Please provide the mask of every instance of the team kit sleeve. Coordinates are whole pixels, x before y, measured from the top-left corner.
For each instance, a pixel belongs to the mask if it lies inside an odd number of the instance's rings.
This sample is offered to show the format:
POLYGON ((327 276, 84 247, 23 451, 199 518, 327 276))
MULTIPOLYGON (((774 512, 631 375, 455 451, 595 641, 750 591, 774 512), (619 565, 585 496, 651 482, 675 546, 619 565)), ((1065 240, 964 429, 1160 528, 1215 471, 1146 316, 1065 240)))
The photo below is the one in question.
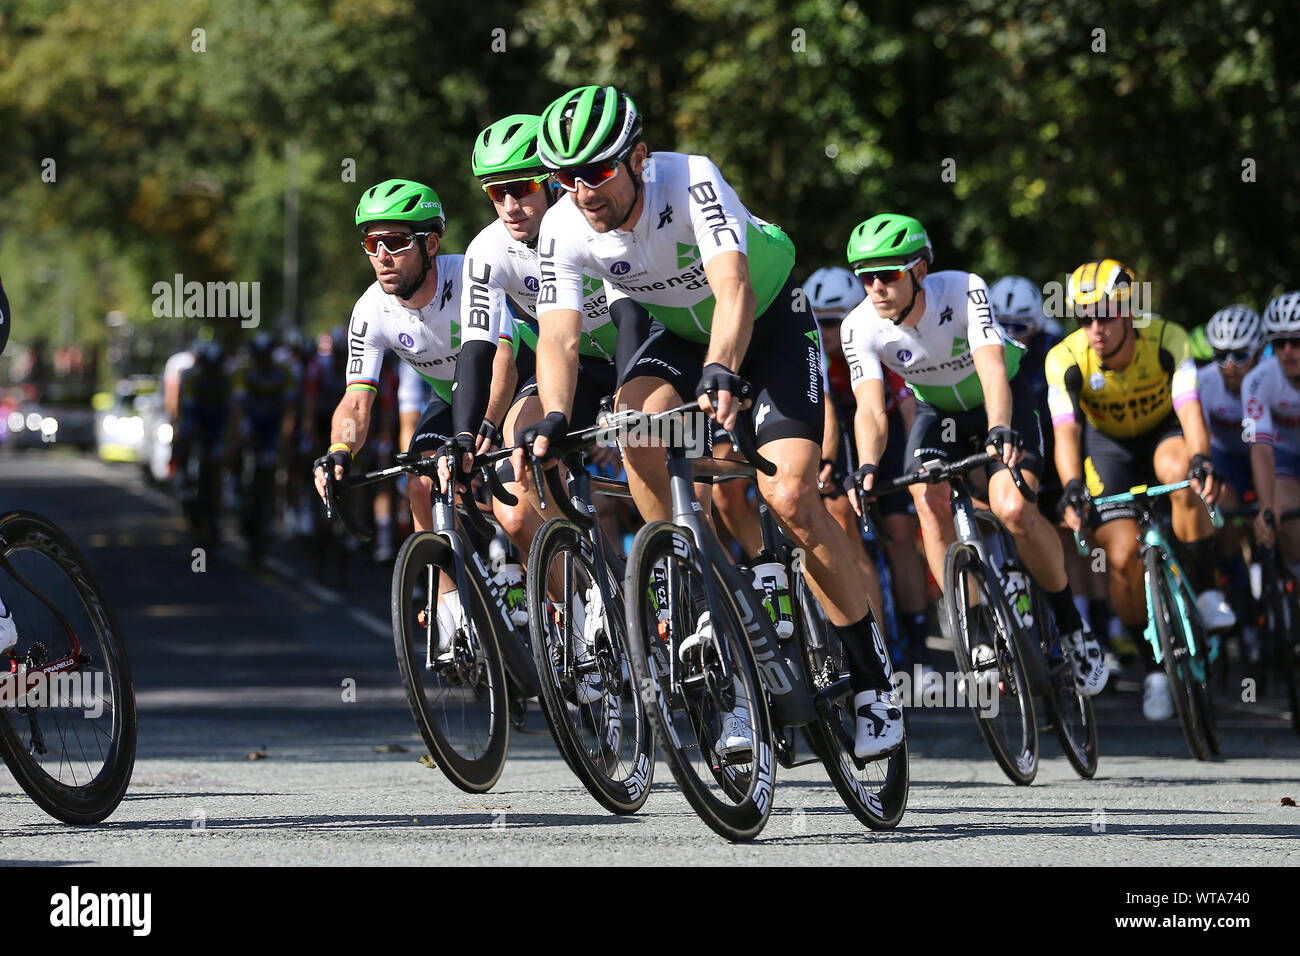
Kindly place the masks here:
POLYGON ((481 236, 472 241, 463 258, 461 265, 462 294, 460 301, 461 342, 484 341, 495 345, 502 328, 508 325, 512 328, 513 322, 509 319, 507 309, 507 295, 503 282, 502 264, 487 252, 487 245, 481 236))
POLYGON ((1005 342, 992 314, 987 285, 980 276, 970 272, 967 282, 967 335, 969 347, 972 352, 985 345, 996 345, 1005 348, 1005 342))
POLYGON ((1271 445, 1276 444, 1271 417, 1271 404, 1265 376, 1266 364, 1261 363, 1244 377, 1242 390, 1243 427, 1248 444, 1256 442, 1271 445))
POLYGON ((1192 353, 1190 339, 1184 329, 1170 322, 1166 322, 1163 329, 1162 345, 1172 356, 1174 364, 1171 382, 1172 403, 1175 412, 1189 401, 1199 401, 1198 372, 1192 353))
POLYGON ((749 216, 734 190, 726 183, 716 165, 706 157, 693 155, 688 157, 687 168, 689 183, 687 187, 689 219, 704 266, 722 252, 737 252, 747 254, 746 230, 749 216))
POLYGON ((566 239, 560 226, 566 214, 582 216, 571 204, 567 207, 557 207, 544 218, 538 244, 539 260, 541 276, 537 302, 537 310, 539 317, 549 310, 562 310, 583 311, 583 257, 573 241, 566 239))
POLYGON ((1048 388, 1047 397, 1053 428, 1066 423, 1082 421, 1078 385, 1074 382, 1067 383, 1067 378, 1081 381, 1081 371, 1066 341, 1061 341, 1049 351, 1045 361, 1044 372, 1048 388))
POLYGON ((348 355, 346 392, 359 391, 368 391, 375 395, 378 391, 379 374, 386 345, 379 340, 377 323, 373 317, 368 318, 363 315, 360 300, 353 313, 348 332, 348 355))
POLYGON ((850 387, 855 393, 861 383, 873 379, 883 381, 884 377, 880 361, 866 329, 866 320, 862 319, 855 310, 841 322, 841 345, 850 373, 850 387))

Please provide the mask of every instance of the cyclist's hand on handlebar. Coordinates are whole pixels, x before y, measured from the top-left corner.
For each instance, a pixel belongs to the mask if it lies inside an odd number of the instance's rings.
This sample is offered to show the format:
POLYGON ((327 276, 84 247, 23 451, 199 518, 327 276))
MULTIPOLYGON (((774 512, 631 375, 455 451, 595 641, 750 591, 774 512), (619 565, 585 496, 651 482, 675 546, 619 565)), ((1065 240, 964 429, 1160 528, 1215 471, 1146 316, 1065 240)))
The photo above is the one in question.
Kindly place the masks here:
POLYGON ((332 467, 335 480, 341 481, 345 476, 352 459, 350 452, 343 448, 338 448, 315 460, 313 467, 314 484, 322 501, 326 501, 326 469, 332 467))
POLYGON ((1008 426, 998 425, 990 428, 984 444, 986 451, 996 457, 1008 466, 1014 468, 1019 466, 1024 459, 1023 442, 1019 434, 1008 426))
POLYGON ((1254 531, 1256 540, 1259 545, 1266 548, 1273 548, 1275 544, 1275 531, 1273 525, 1273 514, 1271 510, 1261 510, 1254 519, 1254 531))
POLYGON ((1191 482, 1191 487, 1197 494, 1202 495, 1208 504, 1214 504, 1219 496, 1219 484, 1216 479, 1213 464, 1208 456, 1201 454, 1197 454, 1192 457, 1187 477, 1191 482))
POLYGON ((697 400, 701 409, 716 420, 729 431, 734 428, 737 414, 743 406, 740 401, 748 397, 749 385, 738 374, 720 363, 715 362, 705 366, 696 391, 697 400))
POLYGON ((1082 479, 1073 478, 1065 485, 1060 504, 1061 518, 1069 529, 1075 532, 1082 532, 1084 521, 1089 508, 1089 497, 1082 479))
POLYGON ((564 436, 569 431, 569 423, 566 415, 561 412, 550 412, 539 422, 526 428, 522 433, 519 444, 512 453, 511 460, 516 479, 526 492, 532 485, 531 465, 533 460, 542 462, 544 467, 553 467, 554 462, 550 457, 550 445, 564 436))
POLYGON ((823 497, 834 491, 834 462, 828 459, 821 459, 817 475, 818 489, 823 497))
POLYGON ((473 461, 477 450, 478 437, 467 432, 461 432, 452 438, 450 444, 454 446, 457 452, 456 466, 458 480, 467 483, 471 477, 473 468, 473 461))
POLYGON ((852 473, 849 491, 850 500, 856 514, 861 516, 864 503, 859 499, 858 490, 860 488, 864 495, 868 495, 872 492, 877 468, 876 464, 863 464, 852 473))
POLYGON ((497 426, 489 420, 485 418, 479 428, 476 438, 475 452, 479 455, 485 455, 501 444, 501 437, 497 426))

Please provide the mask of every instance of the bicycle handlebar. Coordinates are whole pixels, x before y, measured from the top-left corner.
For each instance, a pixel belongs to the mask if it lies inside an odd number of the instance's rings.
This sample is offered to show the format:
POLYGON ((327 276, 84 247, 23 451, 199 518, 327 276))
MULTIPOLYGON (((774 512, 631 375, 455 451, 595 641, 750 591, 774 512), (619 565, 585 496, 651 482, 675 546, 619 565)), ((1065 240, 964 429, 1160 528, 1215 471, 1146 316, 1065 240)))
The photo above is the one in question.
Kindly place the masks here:
MULTIPOLYGON (((973 470, 1001 460, 997 457, 984 451, 953 462, 937 459, 922 463, 919 470, 895 478, 881 488, 873 488, 870 493, 863 493, 860 481, 853 481, 857 491, 867 497, 875 498, 885 494, 896 492, 917 483, 934 484, 946 483, 955 477, 961 477, 973 470)), ((1036 503, 1039 495, 1024 479, 1020 468, 1008 466, 1013 482, 1027 502, 1036 503)))
MULTIPOLYGON (((1145 485, 1134 486, 1127 491, 1095 498, 1088 496, 1087 500, 1091 507, 1113 504, 1123 504, 1141 498, 1150 499, 1164 496, 1189 487, 1191 483, 1190 478, 1177 482, 1168 484, 1151 486, 1145 485)), ((1225 518, 1214 505, 1207 501, 1202 491, 1198 496, 1206 508, 1214 529, 1222 528, 1225 518)), ((1085 556, 1089 554, 1081 531, 1073 532, 1078 552, 1085 556)), ((1300 517, 1300 508, 1293 514, 1300 517)))

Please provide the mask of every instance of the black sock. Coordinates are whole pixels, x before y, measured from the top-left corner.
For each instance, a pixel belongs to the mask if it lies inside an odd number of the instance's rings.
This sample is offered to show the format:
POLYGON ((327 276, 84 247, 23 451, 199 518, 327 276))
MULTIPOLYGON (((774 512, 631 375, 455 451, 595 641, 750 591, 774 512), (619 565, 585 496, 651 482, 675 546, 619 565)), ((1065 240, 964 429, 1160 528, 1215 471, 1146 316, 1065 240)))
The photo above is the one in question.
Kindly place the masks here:
POLYGON ((1073 596, 1068 583, 1063 589, 1057 592, 1044 592, 1055 619, 1059 634, 1069 634, 1082 628, 1082 620, 1073 601, 1073 596))
POLYGON ((1182 549, 1185 559, 1183 563, 1193 590, 1199 594, 1216 586, 1216 542, 1212 536, 1196 541, 1182 543, 1182 549))
POLYGON ((850 675, 850 684, 855 694, 868 690, 887 691, 892 690, 892 684, 886 673, 885 661, 881 657, 881 649, 877 649, 871 626, 872 617, 870 613, 854 624, 835 627, 848 659, 850 675))
POLYGON ((928 614, 923 611, 915 614, 907 615, 904 622, 909 648, 909 655, 908 662, 912 664, 928 664, 928 653, 926 645, 926 640, 928 629, 928 614))
POLYGON ((1111 613, 1109 601, 1102 599, 1089 599, 1089 613, 1093 634, 1104 647, 1109 648, 1109 640, 1111 613))

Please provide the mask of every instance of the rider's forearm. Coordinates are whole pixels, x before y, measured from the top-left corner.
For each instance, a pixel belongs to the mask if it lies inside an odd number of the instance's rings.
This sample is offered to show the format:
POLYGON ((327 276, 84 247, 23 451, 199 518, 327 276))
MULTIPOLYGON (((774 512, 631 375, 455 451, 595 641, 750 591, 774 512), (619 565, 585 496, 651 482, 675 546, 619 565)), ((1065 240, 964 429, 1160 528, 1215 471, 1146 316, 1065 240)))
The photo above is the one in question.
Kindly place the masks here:
POLYGON ((1200 402, 1196 400, 1190 400, 1183 403, 1176 413, 1178 419, 1181 425, 1188 450, 1193 455, 1199 454, 1209 456, 1210 452, 1210 437, 1200 402))
POLYGON ((454 434, 476 434, 486 414, 494 381, 494 369, 497 346, 490 342, 478 340, 464 343, 458 356, 453 393, 452 414, 454 434))
POLYGON ((1067 422, 1054 428, 1055 447, 1054 454, 1057 473, 1063 485, 1074 479, 1083 478, 1083 469, 1081 443, 1081 426, 1075 422, 1067 422))
POLYGON ((737 253, 723 253, 709 263, 706 274, 716 297, 705 364, 718 363, 733 371, 738 371, 743 361, 752 336, 756 304, 745 257, 737 253))
POLYGON ((1275 451, 1272 445, 1262 442, 1256 442, 1250 445, 1250 459, 1253 479, 1260 511, 1275 510, 1276 497, 1275 492, 1275 451))
POLYGON ((502 339, 498 345, 497 353, 494 359, 492 385, 486 416, 499 429, 503 422, 517 388, 518 374, 515 362, 512 344, 502 339))
POLYGON ((973 355, 976 372, 981 384, 989 429, 999 426, 1009 427, 1011 423, 1012 406, 1010 385, 1007 379, 1004 352, 999 345, 986 345, 975 349, 973 355))
POLYGON ((359 389, 345 393, 332 418, 331 431, 331 446, 345 443, 353 456, 364 446, 370 425, 371 409, 374 399, 374 393, 359 389))
POLYGON ((571 415, 574 395, 576 389, 581 328, 581 315, 573 310, 556 310, 540 316, 537 358, 537 372, 538 394, 545 414, 559 411, 567 417, 571 415))
POLYGON ((877 406, 873 403, 859 399, 854 419, 859 465, 866 464, 878 465, 885 450, 888 434, 887 416, 882 406, 877 406))

